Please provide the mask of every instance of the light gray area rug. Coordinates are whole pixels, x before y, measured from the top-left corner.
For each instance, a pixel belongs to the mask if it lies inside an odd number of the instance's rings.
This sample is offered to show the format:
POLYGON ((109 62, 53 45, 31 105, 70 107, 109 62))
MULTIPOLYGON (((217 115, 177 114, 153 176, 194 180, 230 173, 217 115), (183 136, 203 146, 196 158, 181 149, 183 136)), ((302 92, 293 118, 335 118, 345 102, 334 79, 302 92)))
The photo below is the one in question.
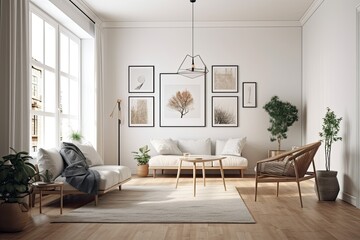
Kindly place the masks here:
POLYGON ((197 189, 197 196, 193 198, 193 186, 181 186, 181 183, 178 188, 167 186, 138 186, 124 185, 121 191, 115 190, 104 195, 99 198, 98 207, 92 202, 69 213, 52 218, 50 222, 57 223, 71 222, 74 223, 256 223, 246 206, 237 190, 234 186, 227 186, 227 191, 225 191, 222 185, 208 186, 204 187, 198 184, 197 189))

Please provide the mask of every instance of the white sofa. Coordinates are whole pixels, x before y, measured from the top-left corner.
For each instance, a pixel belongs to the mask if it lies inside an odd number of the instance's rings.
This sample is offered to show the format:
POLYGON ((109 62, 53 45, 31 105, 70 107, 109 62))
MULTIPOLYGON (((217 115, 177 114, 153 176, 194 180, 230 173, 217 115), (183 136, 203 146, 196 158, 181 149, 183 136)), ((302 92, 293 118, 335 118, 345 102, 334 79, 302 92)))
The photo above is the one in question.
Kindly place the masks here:
MULTIPOLYGON (((236 138, 225 140, 215 140, 215 151, 212 150, 212 144, 211 139, 180 139, 176 140, 168 139, 152 139, 151 143, 157 153, 157 155, 152 156, 149 162, 149 169, 153 171, 153 177, 156 177, 156 171, 160 169, 163 174, 163 170, 172 169, 177 169, 179 164, 179 159, 184 153, 188 153, 191 155, 213 155, 212 151, 215 155, 227 157, 222 160, 223 169, 239 170, 242 178, 244 175, 244 170, 246 170, 248 165, 247 159, 242 156, 242 151, 246 141, 246 137, 241 138, 236 138)), ((205 169, 219 169, 219 164, 218 160, 213 162, 205 162, 205 169)), ((192 169, 192 163, 187 162, 183 162, 182 169, 192 169)), ((202 165, 198 165, 199 169, 200 169, 202 165)))
MULTIPOLYGON (((130 168, 125 166, 111 165, 104 165, 103 161, 99 155, 91 145, 92 144, 76 144, 86 158, 86 161, 90 169, 95 170, 100 173, 100 180, 98 188, 98 193, 95 197, 95 203, 97 206, 98 198, 98 194, 103 194, 117 188, 121 191, 121 185, 125 183, 131 179, 131 172, 130 168)), ((82 192, 81 192, 67 183, 65 177, 60 176, 65 166, 64 162, 59 152, 59 149, 54 148, 48 149, 44 149, 40 148, 38 152, 36 165, 40 173, 43 173, 47 168, 53 175, 52 179, 56 182, 64 182, 64 194, 87 194, 82 192)), ((53 191, 49 191, 50 194, 57 193, 53 191)), ((38 192, 34 192, 33 197, 38 192)))

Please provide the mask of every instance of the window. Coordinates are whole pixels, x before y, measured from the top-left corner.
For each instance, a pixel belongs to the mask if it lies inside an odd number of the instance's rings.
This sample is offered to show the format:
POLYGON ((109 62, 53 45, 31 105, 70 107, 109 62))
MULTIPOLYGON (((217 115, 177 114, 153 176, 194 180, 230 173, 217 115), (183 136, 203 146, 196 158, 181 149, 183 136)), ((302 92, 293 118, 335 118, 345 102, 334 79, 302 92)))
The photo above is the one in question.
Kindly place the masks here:
POLYGON ((81 47, 80 39, 46 14, 34 7, 30 13, 30 24, 31 56, 30 60, 32 77, 31 98, 32 107, 31 114, 31 147, 30 152, 35 152, 41 147, 46 148, 58 146, 59 142, 67 140, 71 131, 80 131, 80 51, 81 47))

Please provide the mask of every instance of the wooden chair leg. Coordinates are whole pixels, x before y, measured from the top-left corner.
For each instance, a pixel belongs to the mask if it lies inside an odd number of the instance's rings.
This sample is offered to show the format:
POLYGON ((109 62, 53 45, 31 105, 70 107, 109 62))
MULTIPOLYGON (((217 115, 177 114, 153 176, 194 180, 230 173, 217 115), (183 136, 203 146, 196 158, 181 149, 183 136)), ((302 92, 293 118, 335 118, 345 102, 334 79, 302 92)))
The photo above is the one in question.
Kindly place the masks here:
POLYGON ((257 191, 258 183, 256 178, 255 187, 255 203, 257 200, 257 191))
POLYGON ((297 181, 298 188, 300 201, 301 207, 302 209, 303 207, 302 197, 301 194, 300 183, 301 182, 297 181))

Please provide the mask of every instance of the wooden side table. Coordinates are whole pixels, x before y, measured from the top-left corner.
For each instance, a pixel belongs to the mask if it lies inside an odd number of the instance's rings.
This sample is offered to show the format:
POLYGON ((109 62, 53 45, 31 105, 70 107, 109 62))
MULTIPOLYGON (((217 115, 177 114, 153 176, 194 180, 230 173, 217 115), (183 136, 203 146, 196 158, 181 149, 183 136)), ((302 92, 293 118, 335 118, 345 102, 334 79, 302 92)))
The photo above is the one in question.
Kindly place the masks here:
POLYGON ((182 164, 183 161, 190 162, 193 164, 193 192, 194 198, 196 195, 196 163, 202 163, 202 171, 204 186, 206 186, 205 177, 205 162, 208 162, 219 161, 220 169, 221 176, 224 187, 225 192, 226 190, 226 186, 224 176, 223 168, 222 164, 222 160, 226 158, 227 157, 213 156, 190 156, 192 155, 185 157, 180 157, 179 161, 179 165, 178 167, 176 184, 175 188, 177 188, 181 170, 182 164))
POLYGON ((48 183, 42 182, 35 182, 31 185, 34 187, 34 190, 32 194, 36 194, 39 193, 40 195, 40 203, 39 210, 40 208, 40 213, 42 213, 42 199, 43 193, 50 194, 55 194, 59 193, 60 197, 60 214, 62 214, 63 206, 63 183, 61 182, 48 183))

